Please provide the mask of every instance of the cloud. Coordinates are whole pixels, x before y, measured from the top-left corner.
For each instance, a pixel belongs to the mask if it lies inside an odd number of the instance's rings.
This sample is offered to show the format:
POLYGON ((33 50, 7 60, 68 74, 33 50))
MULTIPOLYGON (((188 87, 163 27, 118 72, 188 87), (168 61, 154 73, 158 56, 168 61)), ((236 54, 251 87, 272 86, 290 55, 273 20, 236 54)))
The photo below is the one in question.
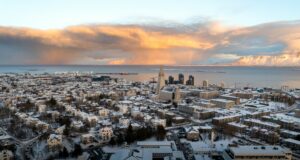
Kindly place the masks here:
POLYGON ((288 22, 277 22, 248 27, 228 27, 219 22, 212 22, 208 21, 195 24, 183 25, 184 24, 168 25, 85 25, 72 26, 59 30, 42 30, 29 28, 7 27, 0 27, 0 64, 159 64, 182 65, 223 64, 230 65, 300 65, 299 50, 300 52, 300 22, 296 21, 288 22))
POLYGON ((236 61, 231 64, 231 65, 242 66, 299 66, 300 64, 300 53, 293 54, 289 53, 287 53, 278 55, 272 56, 245 56, 240 58, 236 61))
MULTIPOLYGON (((2 57, 8 58, 8 60, 0 61, 0 63, 10 62, 15 63, 51 64, 67 64, 77 62, 81 59, 89 57, 96 59, 107 59, 109 64, 120 64, 124 63, 135 64, 159 64, 163 63, 170 64, 177 64, 177 60, 182 57, 184 53, 191 55, 190 50, 202 51, 214 47, 213 43, 199 36, 192 36, 181 31, 169 29, 166 33, 164 28, 136 26, 130 25, 126 26, 93 25, 89 26, 74 26, 66 28, 62 30, 41 30, 25 28, 0 27, 0 52, 2 57), (13 58, 14 57, 24 57, 29 60, 13 58), (181 53, 176 53, 179 49, 181 53)), ((191 61, 183 60, 178 62, 187 63, 191 61)))
POLYGON ((231 47, 234 48, 243 48, 245 51, 236 51, 241 55, 246 52, 246 53, 237 60, 230 65, 244 65, 251 66, 255 65, 268 66, 300 66, 300 21, 293 21, 291 22, 280 22, 264 24, 256 26, 234 30, 229 33, 229 37, 231 37, 230 42, 240 41, 238 47, 231 47), (245 45, 241 45, 241 43, 245 43, 245 45))

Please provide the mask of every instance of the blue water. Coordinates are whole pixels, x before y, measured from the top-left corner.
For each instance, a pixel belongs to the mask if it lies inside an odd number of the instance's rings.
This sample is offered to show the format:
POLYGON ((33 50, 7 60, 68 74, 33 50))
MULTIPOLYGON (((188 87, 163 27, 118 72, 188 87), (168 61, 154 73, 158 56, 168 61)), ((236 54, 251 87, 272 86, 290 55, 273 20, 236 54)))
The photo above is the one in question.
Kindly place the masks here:
MULTIPOLYGON (((283 85, 287 85, 291 88, 300 88, 300 67, 231 67, 209 66, 166 66, 164 67, 166 78, 170 75, 174 75, 176 80, 178 77, 178 73, 183 73, 186 77, 191 74, 195 76, 195 81, 196 85, 202 84, 202 80, 207 80, 211 83, 218 84, 224 82, 227 87, 231 87, 235 86, 240 87, 248 86, 259 87, 268 87, 279 88, 283 85)), ((112 76, 127 78, 125 79, 136 81, 149 81, 153 77, 157 77, 159 66, 128 66, 124 65, 120 66, 88 66, 70 65, 68 66, 0 66, 0 73, 26 73, 28 72, 34 74, 46 73, 65 72, 82 72, 105 73, 137 73, 137 75, 114 75, 112 76)))

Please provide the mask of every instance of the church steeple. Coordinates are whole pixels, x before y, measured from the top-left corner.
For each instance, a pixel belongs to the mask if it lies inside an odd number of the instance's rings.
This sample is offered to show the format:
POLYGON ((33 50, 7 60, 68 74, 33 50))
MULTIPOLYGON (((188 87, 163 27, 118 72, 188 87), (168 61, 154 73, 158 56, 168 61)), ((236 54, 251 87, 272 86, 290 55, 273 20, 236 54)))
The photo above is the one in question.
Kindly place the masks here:
POLYGON ((159 94, 160 90, 165 86, 165 82, 164 73, 163 66, 160 66, 160 71, 159 72, 157 86, 156 90, 156 94, 159 94))

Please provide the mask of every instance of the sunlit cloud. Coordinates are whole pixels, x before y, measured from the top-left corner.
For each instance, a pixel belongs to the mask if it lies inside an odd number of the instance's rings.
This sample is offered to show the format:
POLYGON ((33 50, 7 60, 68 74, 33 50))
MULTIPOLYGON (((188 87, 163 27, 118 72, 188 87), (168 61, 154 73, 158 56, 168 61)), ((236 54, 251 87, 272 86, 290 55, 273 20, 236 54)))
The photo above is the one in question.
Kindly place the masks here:
POLYGON ((86 25, 72 26, 59 30, 43 30, 28 28, 4 27, 0 27, 0 64, 110 64, 114 65, 127 64, 144 64, 148 65, 155 64, 178 65, 215 65, 213 64, 235 65, 300 65, 300 22, 295 21, 291 22, 277 22, 248 27, 232 27, 226 26, 219 22, 205 22, 196 24, 184 25, 171 25, 166 26, 152 25, 86 25))

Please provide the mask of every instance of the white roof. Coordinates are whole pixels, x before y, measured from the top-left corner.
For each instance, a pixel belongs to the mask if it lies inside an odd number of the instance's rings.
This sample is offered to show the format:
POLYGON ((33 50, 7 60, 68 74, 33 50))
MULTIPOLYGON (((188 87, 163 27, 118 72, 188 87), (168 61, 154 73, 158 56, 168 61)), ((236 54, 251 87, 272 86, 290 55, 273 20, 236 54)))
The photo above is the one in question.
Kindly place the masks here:
POLYGON ((218 98, 216 99, 211 99, 211 101, 216 101, 226 103, 230 102, 234 102, 235 101, 224 99, 218 98))
POLYGON ((279 127, 281 126, 275 123, 262 121, 258 119, 247 119, 244 121, 250 121, 251 122, 260 124, 272 127, 279 127))
POLYGON ((249 145, 251 146, 246 146, 232 147, 228 148, 234 153, 235 156, 247 156, 245 155, 252 156, 268 156, 266 155, 275 156, 282 156, 286 154, 287 153, 291 153, 291 151, 287 149, 283 148, 279 146, 255 146, 249 145))
POLYGON ((300 145, 300 141, 293 139, 289 139, 291 138, 283 140, 286 142, 289 142, 295 144, 300 145))
POLYGON ((172 142, 170 141, 138 141, 137 144, 139 146, 171 146, 172 142))
POLYGON ((234 122, 231 122, 227 124, 230 125, 242 128, 247 128, 248 126, 243 124, 234 122))

